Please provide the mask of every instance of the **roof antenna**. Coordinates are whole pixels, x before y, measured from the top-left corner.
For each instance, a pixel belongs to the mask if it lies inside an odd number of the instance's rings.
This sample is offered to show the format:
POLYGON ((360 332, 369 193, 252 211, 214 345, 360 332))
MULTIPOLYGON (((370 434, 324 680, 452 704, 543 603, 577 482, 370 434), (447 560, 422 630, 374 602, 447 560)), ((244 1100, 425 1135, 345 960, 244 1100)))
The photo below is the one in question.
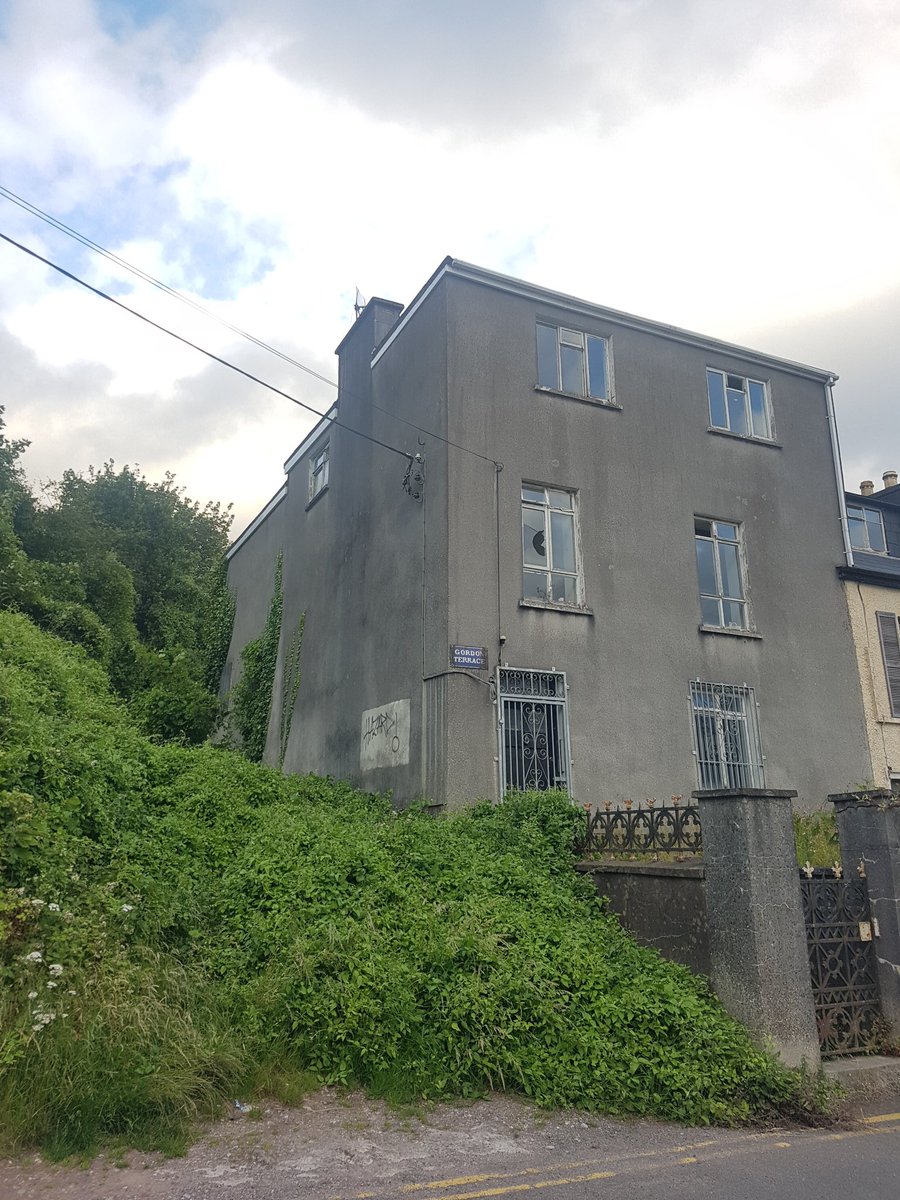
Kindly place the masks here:
POLYGON ((356 318, 358 319, 361 313, 366 306, 366 300, 357 286, 354 307, 356 318))

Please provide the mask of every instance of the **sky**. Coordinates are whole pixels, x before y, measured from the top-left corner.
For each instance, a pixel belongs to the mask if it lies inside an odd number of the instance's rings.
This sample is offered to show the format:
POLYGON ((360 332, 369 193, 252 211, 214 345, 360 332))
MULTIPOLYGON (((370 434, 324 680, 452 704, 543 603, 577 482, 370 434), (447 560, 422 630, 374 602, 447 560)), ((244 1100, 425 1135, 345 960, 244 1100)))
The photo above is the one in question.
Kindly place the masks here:
MULTIPOLYGON (((334 349, 352 322, 356 291, 407 303, 447 254, 584 299, 836 371, 835 394, 847 486, 900 467, 900 7, 896 0, 464 0, 451 5, 423 0, 254 0, 0 0, 0 185, 267 344, 334 381, 334 349)), ((282 465, 316 418, 122 312, 5 242, 0 242, 0 394, 9 436, 32 440, 23 464, 37 485, 109 460, 139 465, 151 479, 172 472, 191 498, 234 503, 236 533, 282 484, 282 465)), ((0 231, 156 320, 324 412, 336 390, 127 272, 0 196, 0 231)))

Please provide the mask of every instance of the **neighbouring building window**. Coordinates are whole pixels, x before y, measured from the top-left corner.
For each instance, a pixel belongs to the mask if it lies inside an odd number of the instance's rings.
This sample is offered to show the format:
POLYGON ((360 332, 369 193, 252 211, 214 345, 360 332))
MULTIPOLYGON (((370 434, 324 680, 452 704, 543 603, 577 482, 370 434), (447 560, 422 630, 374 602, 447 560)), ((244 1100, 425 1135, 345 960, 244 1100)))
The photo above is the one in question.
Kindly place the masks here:
POLYGON ((327 440, 313 451, 309 458, 309 502, 313 500, 327 487, 329 478, 329 458, 330 444, 327 440))
POLYGON ((695 545, 702 618, 703 625, 715 628, 747 629, 749 625, 748 605, 746 596, 745 575, 741 539, 741 528, 739 524, 695 516, 695 545))
POLYGON ((611 398, 609 372, 609 353, 607 339, 573 330, 537 323, 538 386, 585 398, 608 402, 611 398))
POLYGON ((877 509, 848 504, 847 509, 850 543, 853 548, 874 553, 886 553, 887 548, 882 513, 877 509))
POLYGON ((773 436, 771 415, 766 382, 707 368, 707 378, 710 419, 712 428, 731 432, 740 436, 771 440, 773 436))
POLYGON ((523 482, 522 490, 523 574, 523 599, 542 602, 549 605, 558 604, 576 606, 581 604, 581 584, 577 538, 575 493, 523 482))
POLYGON ((764 786, 764 774, 758 726, 757 711, 753 689, 745 686, 706 683, 698 680, 691 683, 691 701, 693 721, 694 750, 697 761, 699 785, 701 789, 729 789, 764 786))
POLYGON ((876 616, 882 652, 891 716, 900 718, 900 623, 895 613, 876 612, 876 616))
POLYGON ((890 790, 893 796, 900 798, 900 773, 890 772, 889 782, 890 790))
POLYGON ((570 790, 569 743, 566 701, 566 681, 564 673, 508 668, 499 670, 501 793, 518 790, 570 790))

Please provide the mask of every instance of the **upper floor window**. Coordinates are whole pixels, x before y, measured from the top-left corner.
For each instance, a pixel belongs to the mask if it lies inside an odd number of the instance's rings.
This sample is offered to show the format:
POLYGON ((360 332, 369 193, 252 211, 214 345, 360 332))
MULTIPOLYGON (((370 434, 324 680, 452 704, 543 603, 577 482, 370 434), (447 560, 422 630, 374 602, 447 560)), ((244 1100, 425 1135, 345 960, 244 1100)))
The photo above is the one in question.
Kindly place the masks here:
POLYGON ((771 414, 766 384, 761 381, 707 368, 707 379, 710 419, 712 429, 724 430, 740 436, 771 440, 773 436, 771 414))
POLYGON ((850 541, 852 548, 875 553, 886 553, 887 548, 882 513, 877 509, 848 504, 847 509, 850 541))
POLYGON ((551 605, 556 604, 575 606, 581 604, 582 585, 577 544, 575 494, 570 491, 522 483, 523 599, 551 605))
POLYGON ((610 401, 609 358, 607 339, 578 331, 538 323, 537 333, 538 386, 580 397, 606 402, 610 401))
POLYGON ((309 500, 310 504, 327 486, 329 478, 329 455, 330 445, 328 439, 324 442, 319 444, 309 457, 309 500))
POLYGON ((749 621, 745 582, 745 573, 741 541, 741 530, 739 524, 695 516, 695 544, 702 619, 703 626, 718 628, 748 629, 749 621))

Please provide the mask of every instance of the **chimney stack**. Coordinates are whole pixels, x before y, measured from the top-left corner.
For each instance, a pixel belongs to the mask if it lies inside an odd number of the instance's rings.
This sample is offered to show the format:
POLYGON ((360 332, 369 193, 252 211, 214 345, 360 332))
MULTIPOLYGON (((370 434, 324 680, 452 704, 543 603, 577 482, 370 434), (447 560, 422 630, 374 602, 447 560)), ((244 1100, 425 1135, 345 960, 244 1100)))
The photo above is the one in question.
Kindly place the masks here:
POLYGON ((898 474, 896 470, 891 470, 884 472, 883 477, 884 488, 887 489, 896 486, 898 482, 898 474))
POLYGON ((859 485, 859 493, 863 496, 869 496, 873 494, 874 490, 874 482, 870 480, 864 480, 859 485))

